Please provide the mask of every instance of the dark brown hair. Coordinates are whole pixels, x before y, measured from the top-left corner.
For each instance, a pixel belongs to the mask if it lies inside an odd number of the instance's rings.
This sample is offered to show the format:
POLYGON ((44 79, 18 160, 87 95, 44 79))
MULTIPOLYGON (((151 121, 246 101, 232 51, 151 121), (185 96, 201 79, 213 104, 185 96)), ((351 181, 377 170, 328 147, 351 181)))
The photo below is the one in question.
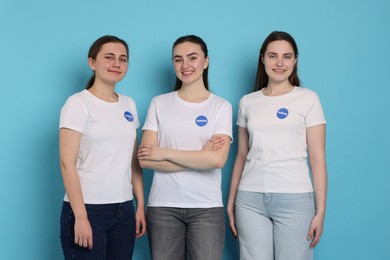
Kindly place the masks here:
MULTIPOLYGON (((123 40, 115 36, 110 35, 106 35, 97 39, 91 46, 88 53, 88 58, 96 59, 97 55, 101 50, 102 46, 107 43, 121 43, 126 48, 127 56, 129 56, 129 49, 127 43, 123 40)), ((92 77, 90 79, 87 84, 86 89, 88 89, 92 87, 95 81, 95 72, 92 77)))
MULTIPOLYGON (((271 42, 283 40, 289 42, 293 49, 295 57, 298 58, 298 50, 297 45, 295 41, 291 35, 286 32, 280 31, 275 31, 268 35, 268 37, 264 41, 260 50, 258 62, 258 66, 255 85, 255 91, 257 91, 267 87, 269 79, 268 75, 267 75, 265 70, 265 66, 262 60, 266 51, 268 46, 271 42)), ((289 81, 291 85, 296 86, 300 86, 300 81, 297 72, 298 68, 297 67, 298 62, 296 62, 293 69, 292 73, 289 77, 289 81)))
MULTIPOLYGON (((195 35, 187 35, 179 38, 174 42, 172 49, 172 53, 173 53, 173 49, 178 45, 185 42, 188 42, 200 45, 201 48, 206 58, 208 57, 208 51, 207 46, 203 39, 195 35)), ((209 69, 208 65, 207 67, 203 72, 203 82, 206 89, 209 90, 208 77, 208 67, 209 69)), ((175 91, 180 89, 182 86, 182 81, 176 77, 176 80, 174 88, 175 91)))

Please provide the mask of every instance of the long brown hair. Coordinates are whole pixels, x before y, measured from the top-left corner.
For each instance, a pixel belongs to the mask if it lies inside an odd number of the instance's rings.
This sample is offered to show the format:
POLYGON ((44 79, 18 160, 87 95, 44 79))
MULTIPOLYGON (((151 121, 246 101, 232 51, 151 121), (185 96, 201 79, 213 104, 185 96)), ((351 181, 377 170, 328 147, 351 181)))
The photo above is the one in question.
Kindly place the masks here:
MULTIPOLYGON (((258 62, 258 66, 254 91, 258 91, 268 86, 269 77, 265 70, 265 66, 262 59, 270 43, 276 41, 282 40, 286 41, 290 43, 293 49, 296 59, 298 59, 298 50, 297 45, 295 41, 291 35, 286 32, 280 31, 275 31, 268 35, 268 36, 264 41, 260 50, 258 62)), ((293 69, 292 73, 289 77, 289 81, 291 85, 296 86, 300 86, 300 81, 297 73, 298 69, 298 62, 296 62, 293 69)))
MULTIPOLYGON (((113 42, 114 43, 119 43, 123 44, 126 49, 127 55, 128 57, 129 55, 129 49, 127 43, 123 40, 115 36, 110 35, 106 35, 97 39, 91 46, 88 53, 88 58, 91 58, 95 60, 102 47, 104 44, 113 42)), ((90 79, 87 84, 86 89, 88 89, 92 87, 95 81, 95 72, 90 79)))
MULTIPOLYGON (((174 42, 172 49, 172 53, 173 53, 173 49, 178 45, 185 42, 188 42, 200 45, 201 48, 206 58, 208 57, 208 51, 207 46, 203 39, 195 35, 187 35, 179 38, 174 42)), ((203 72, 203 82, 206 89, 209 90, 208 77, 208 70, 209 66, 207 66, 207 67, 203 72)), ((176 80, 174 88, 175 91, 180 89, 182 86, 182 81, 178 78, 176 76, 176 80)))

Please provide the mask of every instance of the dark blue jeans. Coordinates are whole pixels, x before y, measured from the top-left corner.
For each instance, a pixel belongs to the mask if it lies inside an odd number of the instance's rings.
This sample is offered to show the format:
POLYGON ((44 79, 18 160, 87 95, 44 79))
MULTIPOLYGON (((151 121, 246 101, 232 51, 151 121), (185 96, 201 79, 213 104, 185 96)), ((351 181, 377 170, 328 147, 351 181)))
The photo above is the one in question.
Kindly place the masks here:
POLYGON ((159 207, 148 207, 147 216, 148 223, 147 227, 152 259, 155 260, 221 260, 222 258, 225 234, 224 209, 222 207, 214 208, 181 208, 159 207))
POLYGON ((93 236, 93 249, 83 248, 74 243, 74 229, 75 219, 69 202, 64 202, 61 215, 61 232, 60 232, 62 247, 65 259, 86 259, 101 260, 112 259, 119 260, 124 259, 128 260, 132 258, 135 240, 135 220, 134 207, 132 201, 126 201, 128 202, 109 204, 86 204, 88 218, 92 228, 93 236))

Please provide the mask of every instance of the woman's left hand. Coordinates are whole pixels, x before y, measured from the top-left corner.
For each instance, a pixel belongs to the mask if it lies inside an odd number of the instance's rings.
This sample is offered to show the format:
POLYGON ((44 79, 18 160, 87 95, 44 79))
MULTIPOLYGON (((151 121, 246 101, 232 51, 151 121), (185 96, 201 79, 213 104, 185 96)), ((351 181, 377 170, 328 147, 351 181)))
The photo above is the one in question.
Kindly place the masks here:
POLYGON ((156 145, 152 145, 144 144, 139 147, 137 155, 140 160, 147 160, 158 161, 162 161, 166 160, 166 159, 164 155, 164 149, 163 149, 156 145))
POLYGON ((315 215, 312 220, 310 227, 310 228, 307 239, 310 240, 311 240, 310 247, 311 248, 313 248, 319 243, 323 230, 324 216, 319 215, 315 215))
POLYGON ((142 236, 146 233, 146 219, 144 210, 137 210, 135 215, 136 225, 136 238, 138 238, 142 236))

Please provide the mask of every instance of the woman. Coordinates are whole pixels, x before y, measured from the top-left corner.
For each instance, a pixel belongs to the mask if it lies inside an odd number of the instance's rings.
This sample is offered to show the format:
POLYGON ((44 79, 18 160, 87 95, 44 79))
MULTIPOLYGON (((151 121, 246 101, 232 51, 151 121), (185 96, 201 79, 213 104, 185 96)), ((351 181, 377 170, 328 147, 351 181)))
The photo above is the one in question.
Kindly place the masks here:
POLYGON ((90 48, 88 56, 88 63, 94 74, 88 84, 86 89, 68 98, 61 111, 59 141, 60 139, 60 161, 63 179, 66 193, 63 204, 61 218, 61 241, 65 259, 132 259, 135 238, 144 235, 146 228, 144 205, 143 184, 142 171, 136 156, 137 144, 137 129, 139 125, 136 106, 132 98, 115 93, 115 86, 126 74, 128 67, 128 47, 126 42, 114 36, 103 36, 95 41, 90 48), (133 199, 133 191, 137 202, 137 210, 134 214, 133 199))
POLYGON ((238 127, 238 150, 233 171, 227 209, 230 227, 234 236, 238 236, 240 259, 285 260, 300 260, 313 259, 313 249, 319 241, 322 233, 325 213, 327 185, 327 175, 325 157, 325 119, 318 96, 311 90, 299 87, 300 83, 297 73, 298 50, 295 41, 288 33, 275 31, 265 39, 260 51, 255 92, 244 96, 240 101, 237 123, 238 127), (314 195, 307 163, 307 155, 314 185, 314 195))
POLYGON ((149 198, 147 215, 148 221, 148 233, 152 256, 154 260, 166 259, 185 260, 187 255, 188 259, 214 260, 222 259, 225 232, 224 215, 221 190, 221 169, 226 162, 232 137, 232 109, 229 102, 211 93, 208 88, 208 67, 209 63, 207 47, 202 39, 193 35, 178 38, 173 45, 173 65, 177 77, 175 91, 155 97, 151 102, 143 129, 143 134, 138 156, 142 168, 149 168, 154 170, 154 176, 149 198))

